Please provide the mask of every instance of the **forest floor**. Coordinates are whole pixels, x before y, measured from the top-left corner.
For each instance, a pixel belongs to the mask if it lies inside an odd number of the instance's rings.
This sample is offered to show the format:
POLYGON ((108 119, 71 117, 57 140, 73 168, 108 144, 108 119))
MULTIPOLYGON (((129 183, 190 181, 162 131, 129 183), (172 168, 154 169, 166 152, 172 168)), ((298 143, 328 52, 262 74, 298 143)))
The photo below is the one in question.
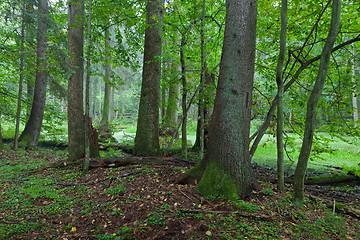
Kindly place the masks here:
POLYGON ((306 186, 306 204, 301 208, 292 203, 291 186, 287 186, 287 192, 280 193, 271 182, 275 177, 273 169, 262 166, 253 166, 261 188, 243 201, 230 201, 219 198, 205 198, 197 192, 193 185, 177 185, 176 180, 193 164, 173 158, 162 158, 163 162, 168 160, 170 164, 136 164, 115 168, 97 168, 90 170, 87 174, 83 174, 81 164, 73 165, 65 164, 66 152, 43 149, 27 151, 23 150, 13 151, 8 149, 0 154, 0 239, 174 239, 360 239, 360 222, 359 217, 348 215, 341 211, 341 206, 360 208, 360 193, 350 187, 346 190, 333 189, 324 187, 306 186), (335 200, 336 206, 336 214, 331 207, 335 200))

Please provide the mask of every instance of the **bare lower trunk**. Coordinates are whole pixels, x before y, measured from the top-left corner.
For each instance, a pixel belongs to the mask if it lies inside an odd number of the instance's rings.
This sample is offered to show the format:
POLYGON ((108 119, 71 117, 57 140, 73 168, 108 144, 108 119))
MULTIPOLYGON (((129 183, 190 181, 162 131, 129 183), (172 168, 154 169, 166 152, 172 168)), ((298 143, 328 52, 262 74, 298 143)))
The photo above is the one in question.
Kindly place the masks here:
POLYGON ((330 56, 332 48, 336 40, 339 28, 340 22, 341 4, 341 0, 333 0, 332 13, 331 23, 329 33, 325 45, 323 49, 319 67, 318 75, 309 99, 307 105, 307 109, 305 126, 305 130, 304 134, 303 141, 294 177, 294 201, 300 204, 302 204, 304 200, 304 180, 307 167, 308 160, 311 151, 314 132, 316 121, 316 109, 327 75, 330 60, 330 56))
POLYGON ((68 127, 69 149, 69 161, 73 161, 85 157, 85 123, 83 105, 83 52, 84 30, 83 18, 84 16, 84 0, 73 0, 69 6, 69 25, 68 40, 70 64, 70 70, 71 76, 68 83, 68 127))
POLYGON ((160 150, 159 143, 159 115, 160 93, 161 65, 162 37, 162 31, 161 29, 163 17, 163 0, 147 0, 146 9, 146 25, 148 26, 145 30, 145 40, 143 66, 142 81, 140 101, 136 135, 134 149, 134 154, 140 156, 151 156, 158 155, 160 150))
POLYGON ((253 81, 255 52, 256 30, 256 20, 257 8, 255 0, 226 0, 226 23, 225 27, 223 51, 220 66, 220 71, 210 131, 209 146, 201 163, 191 171, 201 175, 201 180, 197 186, 198 190, 205 195, 222 195, 228 198, 234 199, 248 195, 255 188, 255 181, 253 171, 250 164, 249 143, 250 122, 251 114, 251 105, 253 81))

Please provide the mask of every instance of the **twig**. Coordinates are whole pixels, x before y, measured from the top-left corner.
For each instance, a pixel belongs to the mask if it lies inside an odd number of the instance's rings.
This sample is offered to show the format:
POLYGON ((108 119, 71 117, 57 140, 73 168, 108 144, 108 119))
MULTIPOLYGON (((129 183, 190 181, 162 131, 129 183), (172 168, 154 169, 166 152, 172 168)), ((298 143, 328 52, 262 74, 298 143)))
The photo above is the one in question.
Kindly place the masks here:
POLYGON ((234 214, 243 217, 249 218, 264 219, 262 220, 272 219, 274 216, 261 215, 249 214, 243 212, 233 211, 213 211, 197 209, 181 209, 183 210, 179 210, 183 213, 202 213, 219 214, 234 214))

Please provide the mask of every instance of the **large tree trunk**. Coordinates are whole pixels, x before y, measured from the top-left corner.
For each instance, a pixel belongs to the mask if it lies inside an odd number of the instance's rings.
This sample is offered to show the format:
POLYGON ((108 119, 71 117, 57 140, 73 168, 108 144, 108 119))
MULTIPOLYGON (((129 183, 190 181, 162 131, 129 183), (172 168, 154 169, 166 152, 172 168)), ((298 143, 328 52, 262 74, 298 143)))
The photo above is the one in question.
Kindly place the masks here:
POLYGON ((284 115, 283 117, 284 107, 283 101, 284 95, 283 70, 283 64, 285 59, 286 45, 287 21, 287 0, 282 0, 281 13, 281 22, 280 45, 280 49, 276 72, 276 80, 278 88, 278 92, 277 119, 277 177, 277 181, 278 189, 282 191, 284 190, 284 154, 283 131, 283 123, 284 115))
POLYGON ((140 156, 153 156, 159 154, 159 115, 160 93, 161 64, 162 36, 161 28, 163 19, 163 11, 162 7, 164 0, 147 0, 146 9, 146 25, 148 26, 145 30, 145 39, 142 81, 141 93, 137 126, 137 130, 135 139, 134 154, 140 156))
POLYGON ((254 67, 256 32, 257 5, 255 0, 226 0, 226 23, 225 27, 223 51, 220 66, 220 71, 210 131, 209 145, 204 158, 201 163, 189 172, 189 175, 201 176, 201 180, 197 186, 198 190, 205 195, 221 195, 228 198, 233 199, 246 196, 253 190, 256 185, 252 168, 250 163, 249 146, 250 121, 251 117, 251 107, 254 67))
POLYGON ((333 0, 332 11, 332 15, 330 28, 328 36, 325 45, 323 49, 319 67, 318 75, 309 99, 307 103, 307 109, 305 127, 303 141, 294 177, 294 201, 300 204, 302 204, 304 200, 304 179, 307 167, 308 159, 311 151, 314 132, 316 121, 316 109, 327 75, 330 59, 331 52, 337 36, 339 28, 340 22, 341 4, 341 0, 333 0))
POLYGON ((69 150, 69 161, 73 161, 85 157, 85 124, 83 104, 83 55, 84 33, 84 0, 73 0, 69 6, 69 23, 68 40, 70 64, 70 70, 71 76, 68 85, 68 128, 69 150))
POLYGON ((45 106, 46 96, 46 92, 48 76, 47 66, 48 66, 46 53, 47 47, 47 39, 46 35, 48 30, 48 22, 47 18, 48 12, 48 4, 47 0, 38 0, 38 14, 39 18, 38 22, 37 53, 37 67, 35 83, 34 96, 31 110, 29 119, 25 126, 25 128, 20 137, 18 141, 24 141, 27 146, 34 146, 38 143, 43 120, 45 106))

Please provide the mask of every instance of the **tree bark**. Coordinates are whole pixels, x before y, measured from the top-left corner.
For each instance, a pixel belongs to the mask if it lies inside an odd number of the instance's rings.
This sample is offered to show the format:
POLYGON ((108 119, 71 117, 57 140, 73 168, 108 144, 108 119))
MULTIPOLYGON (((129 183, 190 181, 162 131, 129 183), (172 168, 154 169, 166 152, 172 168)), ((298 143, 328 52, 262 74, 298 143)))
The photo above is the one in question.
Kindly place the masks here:
POLYGON ((84 34, 84 0, 73 0, 69 5, 69 23, 68 40, 70 63, 70 70, 71 76, 68 85, 68 128, 69 150, 69 161, 73 161, 85 157, 85 124, 83 104, 83 56, 84 34))
POLYGON ((283 117, 284 107, 283 101, 284 95, 283 70, 283 64, 285 59, 286 45, 287 23, 287 0, 282 0, 281 11, 281 22, 280 45, 280 49, 276 72, 276 80, 278 88, 278 92, 277 117, 277 184, 280 191, 284 191, 284 153, 283 132, 283 123, 284 115, 283 117))
POLYGON ((47 18, 48 12, 48 0, 38 0, 38 14, 39 18, 38 22, 37 51, 36 77, 35 80, 34 96, 31 110, 28 122, 26 123, 25 128, 20 137, 18 141, 23 141, 28 146, 34 146, 38 144, 40 134, 42 125, 45 107, 46 96, 46 92, 48 76, 47 66, 48 66, 46 53, 47 49, 47 39, 46 35, 48 30, 48 22, 47 18))
POLYGON ((202 177, 196 188, 204 195, 221 195, 226 198, 235 199, 247 196, 256 186, 254 175, 250 162, 249 147, 249 141, 251 110, 252 89, 253 85, 255 52, 257 6, 255 0, 226 0, 226 20, 222 56, 220 66, 220 71, 210 131, 209 146, 204 157, 199 165, 190 170, 190 175, 196 175, 202 177))
POLYGON ((163 6, 164 0, 147 0, 146 9, 146 25, 148 26, 145 30, 145 39, 144 54, 141 93, 136 133, 134 149, 134 154, 138 156, 154 156, 159 154, 159 115, 160 93, 161 65, 162 36, 163 6))
POLYGON ((317 104, 321 95, 322 90, 324 86, 327 75, 330 59, 331 52, 337 36, 339 28, 340 22, 341 4, 341 0, 333 0, 332 11, 332 15, 330 28, 328 36, 324 47, 322 53, 320 62, 319 69, 315 83, 309 99, 307 103, 307 109, 305 127, 303 141, 294 177, 294 201, 300 204, 302 204, 304 200, 304 179, 307 167, 308 159, 311 151, 314 132, 316 121, 316 110, 317 104))

